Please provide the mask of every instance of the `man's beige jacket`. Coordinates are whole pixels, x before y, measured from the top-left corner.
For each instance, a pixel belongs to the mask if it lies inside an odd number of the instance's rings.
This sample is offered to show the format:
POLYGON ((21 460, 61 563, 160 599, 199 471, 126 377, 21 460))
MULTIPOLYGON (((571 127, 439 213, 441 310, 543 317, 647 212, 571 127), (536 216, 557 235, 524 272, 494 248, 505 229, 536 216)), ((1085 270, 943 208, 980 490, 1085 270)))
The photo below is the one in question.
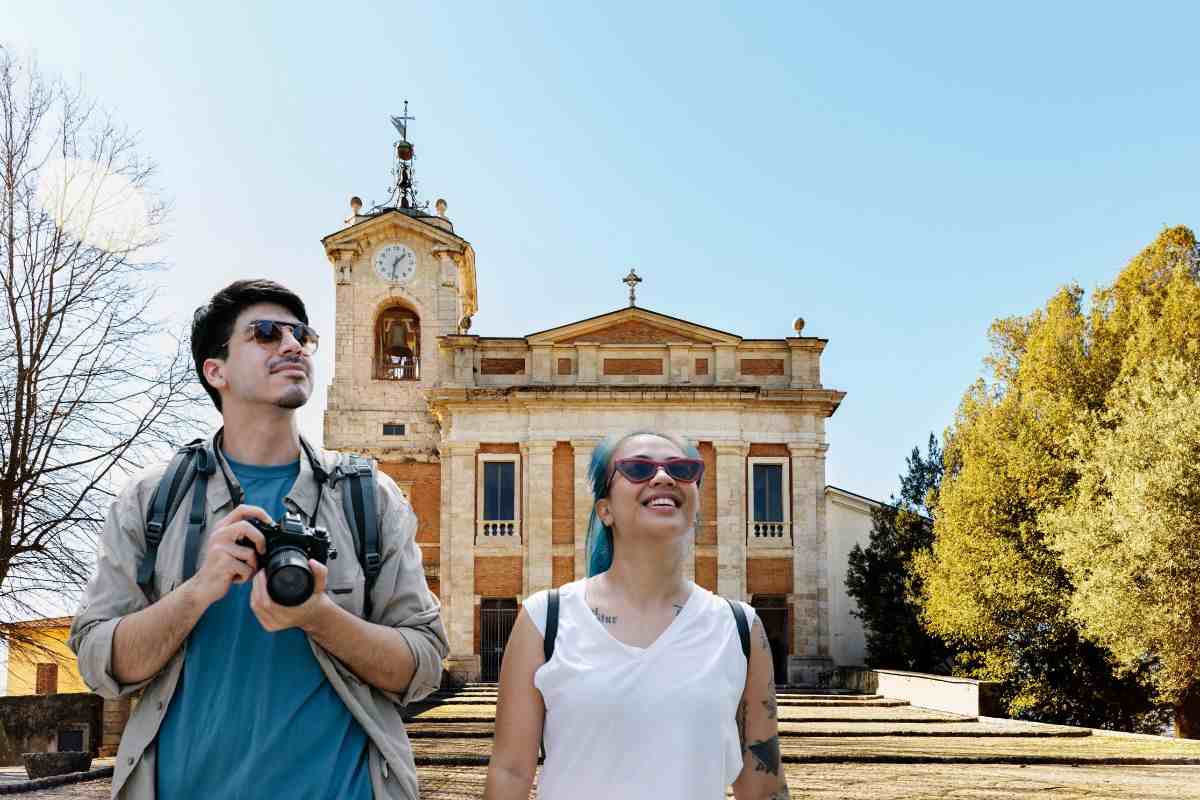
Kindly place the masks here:
MULTIPOLYGON (((448 646, 437 600, 428 589, 415 536, 418 522, 407 500, 390 477, 377 470, 377 505, 380 524, 382 569, 373 586, 371 622, 394 628, 410 648, 418 668, 403 696, 380 690, 363 683, 344 665, 310 639, 315 657, 330 683, 369 737, 369 761, 374 795, 377 799, 418 800, 418 787, 413 756, 398 706, 423 698, 438 687, 448 646)), ((141 691, 120 742, 113 781, 113 798, 155 799, 155 748, 157 731, 171 701, 184 661, 186 642, 155 677, 137 684, 120 684, 112 674, 112 637, 121 618, 150 604, 135 578, 145 551, 145 521, 150 500, 166 468, 164 464, 141 473, 111 505, 99 546, 97 566, 73 623, 69 640, 85 683, 103 697, 114 698, 141 691)), ((329 561, 328 592, 336 604, 362 617, 365 577, 357 559, 353 536, 344 515, 342 492, 349 482, 340 480, 335 487, 324 485, 316 524, 327 529, 339 556, 329 561)), ((190 491, 164 534, 156 559, 154 597, 162 597, 181 583, 187 520, 192 501, 190 491)), ((310 521, 318 500, 318 485, 308 459, 301 454, 299 475, 284 504, 310 521)), ((207 537, 216 522, 234 509, 229 487, 221 473, 222 463, 207 483, 207 537)), ((332 471, 338 459, 334 452, 316 451, 326 471, 332 471)), ((227 736, 229 731, 195 731, 196 736, 227 736)), ((230 746, 238 747, 236 735, 230 737, 230 746)))

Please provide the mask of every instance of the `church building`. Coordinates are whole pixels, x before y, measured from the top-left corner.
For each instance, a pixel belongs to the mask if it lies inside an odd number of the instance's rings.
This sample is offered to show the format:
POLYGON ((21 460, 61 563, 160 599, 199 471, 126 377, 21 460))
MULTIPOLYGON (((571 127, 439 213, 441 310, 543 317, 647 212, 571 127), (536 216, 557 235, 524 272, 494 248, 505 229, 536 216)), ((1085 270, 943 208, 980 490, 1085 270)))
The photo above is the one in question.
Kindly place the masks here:
POLYGON ((863 633, 843 586, 850 547, 867 539, 872 501, 825 485, 826 422, 846 395, 821 383, 821 358, 829 340, 805 334, 803 320, 796 320, 788 337, 755 340, 636 305, 637 274, 627 275, 628 303, 584 320, 567 320, 548 330, 475 333, 470 327, 478 306, 475 251, 446 216, 444 200, 431 213, 415 197, 406 116, 392 119, 398 131, 395 192, 386 204, 364 212, 357 197, 342 228, 322 239, 336 286, 336 353, 324 426, 326 447, 370 454, 407 494, 419 519, 418 540, 430 589, 439 597, 451 650, 445 667, 458 679, 494 681, 519 604, 527 595, 585 576, 584 542, 592 500, 586 472, 595 445, 605 436, 643 429, 677 433, 697 444, 706 464, 699 519, 686 569, 697 585, 753 604, 769 633, 779 682, 817 685, 838 665, 863 663, 863 633))

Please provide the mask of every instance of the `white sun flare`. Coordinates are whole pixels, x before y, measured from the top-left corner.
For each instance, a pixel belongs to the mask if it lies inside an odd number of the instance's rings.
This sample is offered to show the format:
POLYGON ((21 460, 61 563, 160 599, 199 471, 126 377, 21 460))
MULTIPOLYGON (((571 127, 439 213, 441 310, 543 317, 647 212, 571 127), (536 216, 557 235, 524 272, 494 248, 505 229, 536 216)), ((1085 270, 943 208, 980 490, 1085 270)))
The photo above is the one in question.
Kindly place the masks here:
POLYGON ((149 240, 149 224, 147 204, 142 191, 124 176, 110 171, 95 162, 79 159, 57 159, 46 164, 40 175, 37 190, 38 202, 52 217, 56 225, 70 236, 91 246, 114 252, 128 251, 144 245, 149 240))

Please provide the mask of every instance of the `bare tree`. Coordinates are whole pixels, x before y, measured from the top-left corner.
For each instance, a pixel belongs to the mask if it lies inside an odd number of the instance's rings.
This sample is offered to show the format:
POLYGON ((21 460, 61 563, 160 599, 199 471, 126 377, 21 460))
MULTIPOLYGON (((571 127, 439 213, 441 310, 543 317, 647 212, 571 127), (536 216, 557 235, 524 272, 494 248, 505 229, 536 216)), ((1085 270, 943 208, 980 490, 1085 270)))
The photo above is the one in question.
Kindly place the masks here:
POLYGON ((6 624, 70 603, 89 576, 96 538, 113 495, 146 460, 164 456, 167 444, 181 439, 197 394, 186 347, 147 314, 154 294, 149 274, 163 266, 154 255, 167 209, 149 185, 154 166, 137 155, 135 137, 76 91, 41 74, 36 66, 0 48, 0 427, 0 642, 23 638, 22 627, 6 624))

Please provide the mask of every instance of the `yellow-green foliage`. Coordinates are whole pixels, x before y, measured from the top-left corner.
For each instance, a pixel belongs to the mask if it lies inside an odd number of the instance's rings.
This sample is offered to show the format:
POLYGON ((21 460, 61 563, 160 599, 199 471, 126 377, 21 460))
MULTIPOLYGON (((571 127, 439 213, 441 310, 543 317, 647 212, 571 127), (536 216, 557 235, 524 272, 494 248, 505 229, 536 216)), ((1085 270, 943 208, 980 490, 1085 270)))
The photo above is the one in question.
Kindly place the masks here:
POLYGON ((1200 680, 1200 359, 1172 358, 1138 371, 1115 389, 1108 409, 1083 423, 1075 436, 1079 443, 1081 479, 1072 501, 1044 515, 1044 525, 1075 585, 1069 609, 1088 635, 1109 648, 1128 669, 1136 669, 1150 657, 1158 659, 1153 681, 1166 701, 1181 702, 1190 688, 1200 680))
MULTIPOLYGON (((1070 549, 1066 542, 1082 542, 1085 535, 1075 522, 1097 506, 1099 496, 1079 497, 1091 450, 1082 431, 1098 425, 1112 426, 1132 412, 1116 400, 1136 376, 1158 374, 1156 365, 1173 358, 1194 364, 1200 339, 1200 283, 1197 278, 1196 240, 1189 228, 1168 228, 1124 269, 1111 286, 1097 289, 1087 310, 1079 286, 1064 287, 1041 309, 1027 316, 997 320, 991 327, 990 381, 980 380, 965 392, 945 446, 946 470, 935 511, 935 545, 915 566, 923 582, 923 620, 933 632, 968 649, 966 660, 977 677, 1014 681, 1019 668, 1014 642, 1088 619, 1139 613, 1135 604, 1120 605, 1114 593, 1107 600, 1076 598, 1074 582, 1089 546, 1070 549), (1051 541, 1045 529, 1052 519, 1059 536, 1051 541)), ((1047 687, 1030 686, 1017 689, 1009 710, 1017 713, 1037 703, 1047 687)), ((1127 503, 1148 503, 1151 497, 1130 490, 1127 503)), ((1095 637, 1106 644, 1117 640, 1097 627, 1095 637)), ((1143 417, 1167 412, 1153 407, 1143 417)), ((1134 523, 1136 505, 1126 509, 1134 523)), ((1108 491, 1098 483, 1095 493, 1108 491)))

